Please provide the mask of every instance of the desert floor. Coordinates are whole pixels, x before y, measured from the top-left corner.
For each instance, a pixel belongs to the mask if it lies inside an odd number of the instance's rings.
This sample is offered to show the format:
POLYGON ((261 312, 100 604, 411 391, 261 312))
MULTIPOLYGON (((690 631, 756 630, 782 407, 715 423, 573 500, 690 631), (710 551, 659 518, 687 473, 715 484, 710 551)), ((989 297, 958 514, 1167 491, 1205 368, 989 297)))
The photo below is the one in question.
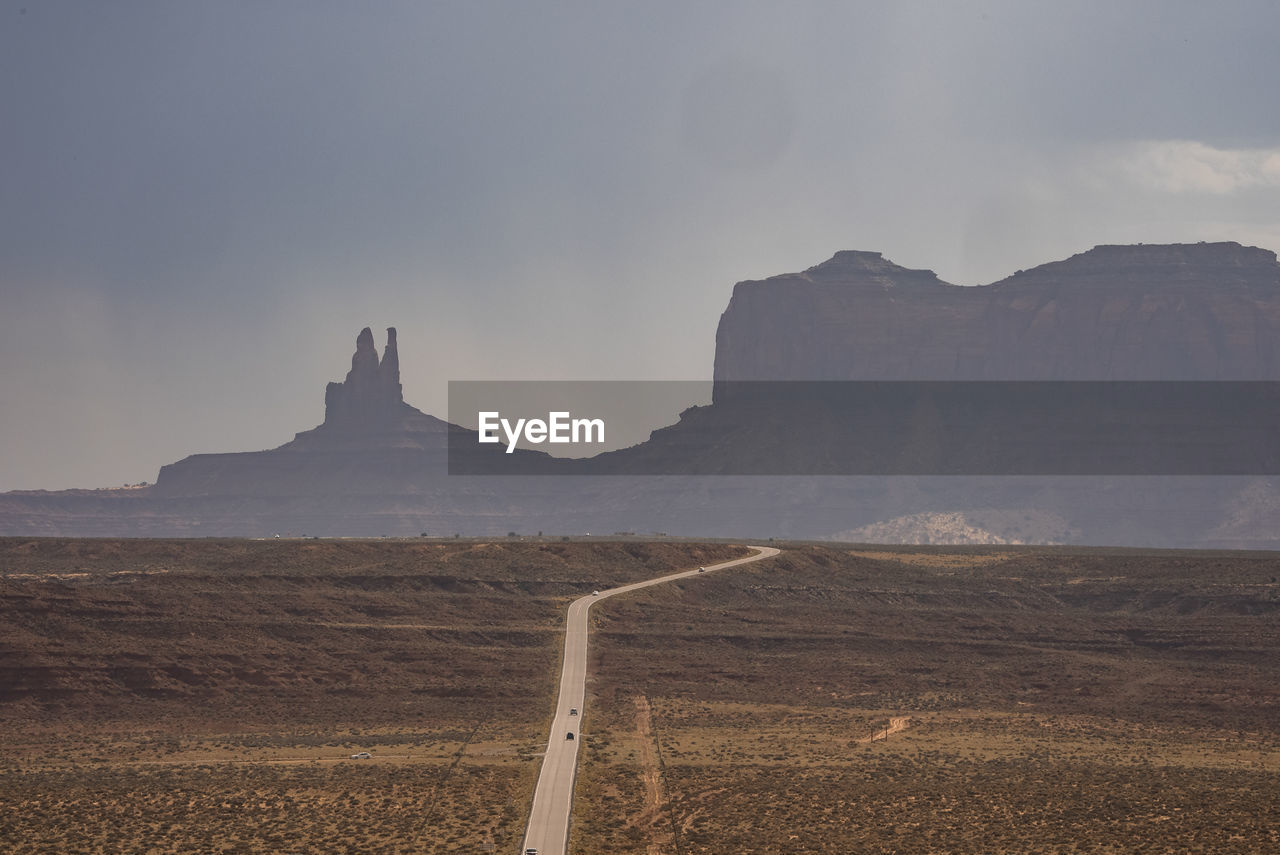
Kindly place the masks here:
MULTIPOLYGON (((901 548, 779 543, 782 557, 601 602, 594 615, 593 658, 572 844, 575 853, 1008 852, 1255 852, 1280 850, 1280 556, 1271 553, 1177 552, 1057 548, 901 548)), ((0 848, 13 852, 409 852, 516 851, 553 702, 563 607, 589 591, 744 553, 734 545, 634 541, 47 540, 0 538, 0 848)))

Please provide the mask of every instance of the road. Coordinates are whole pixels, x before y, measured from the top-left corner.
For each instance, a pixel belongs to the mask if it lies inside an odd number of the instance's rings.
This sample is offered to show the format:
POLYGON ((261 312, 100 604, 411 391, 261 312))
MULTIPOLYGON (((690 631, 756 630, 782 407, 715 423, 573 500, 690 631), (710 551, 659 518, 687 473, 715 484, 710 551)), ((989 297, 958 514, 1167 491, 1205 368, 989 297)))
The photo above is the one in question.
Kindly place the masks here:
MULTIPOLYGON (((704 571, 695 569, 605 590, 575 600, 568 608, 564 656, 558 700, 549 740, 536 787, 522 851, 533 848, 541 855, 565 855, 567 850, 569 822, 580 738, 580 723, 584 710, 589 611, 592 605, 609 597, 647 587, 697 575, 704 571), (566 738, 567 732, 574 735, 572 741, 566 738), (577 710, 579 715, 570 715, 570 710, 577 710)), ((758 554, 705 567, 705 572, 712 572, 775 556, 780 550, 770 547, 754 547, 758 554)))

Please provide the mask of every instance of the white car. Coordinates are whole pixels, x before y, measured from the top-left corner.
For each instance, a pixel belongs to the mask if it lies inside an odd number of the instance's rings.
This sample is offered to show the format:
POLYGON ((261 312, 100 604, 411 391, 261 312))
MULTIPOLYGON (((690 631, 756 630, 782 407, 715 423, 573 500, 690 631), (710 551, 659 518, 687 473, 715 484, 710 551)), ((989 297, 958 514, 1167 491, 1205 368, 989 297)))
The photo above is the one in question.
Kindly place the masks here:
POLYGON ((371 754, 368 752, 360 752, 350 756, 350 759, 356 760, 367 759, 371 759, 371 754))

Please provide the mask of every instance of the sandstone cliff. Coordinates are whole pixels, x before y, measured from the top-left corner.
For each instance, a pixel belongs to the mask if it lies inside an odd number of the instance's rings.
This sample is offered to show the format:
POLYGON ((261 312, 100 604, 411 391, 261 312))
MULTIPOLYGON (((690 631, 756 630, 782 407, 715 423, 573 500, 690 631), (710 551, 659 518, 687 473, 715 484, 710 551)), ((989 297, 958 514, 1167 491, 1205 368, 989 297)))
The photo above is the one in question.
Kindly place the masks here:
POLYGON ((911 270, 884 260, 879 253, 846 251, 804 272, 738 283, 717 330, 715 380, 1280 380, 1280 264, 1271 251, 1229 243, 1105 246, 1011 276, 992 285, 964 287, 941 282, 931 271, 911 270))
POLYGON ((358 335, 350 369, 342 383, 330 382, 325 391, 325 421, 316 428, 297 434, 291 442, 272 450, 231 454, 198 454, 162 467, 151 493, 161 497, 220 497, 389 496, 420 492, 444 475, 444 451, 449 424, 403 402, 395 328, 389 328, 383 358, 379 360, 370 328, 364 328, 358 335))
MULTIPOLYGON (((651 531, 703 536, 811 538, 839 534, 910 539, 964 537, 1136 545, 1277 546, 1277 479, 1218 478, 720 477, 460 477, 447 475, 446 448, 450 425, 403 402, 394 328, 379 359, 370 329, 361 330, 347 376, 325 389, 325 422, 276 449, 238 454, 195 455, 163 468, 155 486, 144 490, 0 493, 0 534, 147 535, 375 534, 651 531)), ((908 270, 869 252, 844 252, 804 272, 738 284, 718 327, 715 371, 716 380, 1280 379, 1280 267, 1273 252, 1226 243, 1159 246, 1105 246, 983 286, 955 287, 927 271, 908 270)), ((665 456, 713 443, 707 462, 732 451, 713 407, 702 407, 631 451, 640 471, 665 456)))
POLYGON ((405 417, 420 412, 403 402, 400 380, 396 329, 387 328, 387 342, 381 362, 379 362, 370 328, 365 327, 358 336, 351 369, 342 383, 329 383, 326 389, 324 426, 336 431, 361 432, 374 428, 394 427, 405 417))

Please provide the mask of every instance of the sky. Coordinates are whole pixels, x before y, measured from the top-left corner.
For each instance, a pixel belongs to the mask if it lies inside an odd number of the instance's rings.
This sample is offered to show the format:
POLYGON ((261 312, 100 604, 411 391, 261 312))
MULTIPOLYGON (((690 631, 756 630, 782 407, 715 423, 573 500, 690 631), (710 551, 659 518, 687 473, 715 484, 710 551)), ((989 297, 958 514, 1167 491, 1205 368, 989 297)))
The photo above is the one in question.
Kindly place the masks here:
POLYGON ((1280 251, 1279 3, 1265 2, 712 2, 436 2, 0 0, 0 490, 116 486, 154 480, 160 466, 194 453, 270 449, 323 421, 324 384, 345 376, 359 329, 397 326, 405 400, 443 417, 448 380, 709 379, 716 325, 736 281, 807 269, 843 249, 871 250, 959 285, 977 285, 1105 243, 1233 240, 1280 251))

